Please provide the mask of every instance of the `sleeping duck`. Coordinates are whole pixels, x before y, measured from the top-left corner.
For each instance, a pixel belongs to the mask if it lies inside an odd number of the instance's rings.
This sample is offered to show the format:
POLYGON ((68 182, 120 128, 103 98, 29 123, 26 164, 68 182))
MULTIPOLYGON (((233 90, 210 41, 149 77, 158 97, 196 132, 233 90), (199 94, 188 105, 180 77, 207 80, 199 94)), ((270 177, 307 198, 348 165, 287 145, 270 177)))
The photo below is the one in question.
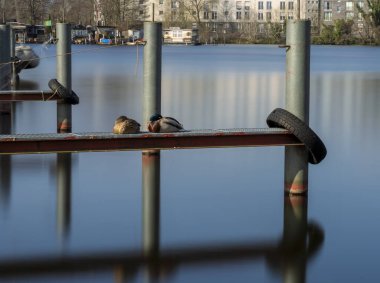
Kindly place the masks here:
POLYGON ((125 116, 119 116, 116 120, 113 129, 113 133, 116 134, 126 134, 139 133, 140 131, 140 124, 134 120, 129 118, 125 116))
POLYGON ((148 125, 148 130, 151 132, 160 132, 162 133, 177 132, 184 129, 183 128, 182 124, 175 119, 171 117, 164 117, 160 115, 162 114, 155 114, 150 117, 150 121, 148 125))

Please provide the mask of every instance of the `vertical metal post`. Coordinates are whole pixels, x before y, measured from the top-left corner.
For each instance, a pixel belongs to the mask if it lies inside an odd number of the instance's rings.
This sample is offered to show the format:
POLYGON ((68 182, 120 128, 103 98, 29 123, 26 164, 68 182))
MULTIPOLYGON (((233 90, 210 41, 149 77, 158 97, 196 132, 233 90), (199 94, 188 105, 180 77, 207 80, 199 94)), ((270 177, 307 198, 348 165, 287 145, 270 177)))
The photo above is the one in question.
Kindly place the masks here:
MULTIPOLYGON (((5 90, 9 88, 10 70, 10 50, 9 37, 10 29, 8 25, 0 25, 0 90, 5 90)), ((7 207, 9 202, 10 195, 11 179, 11 155, 2 155, 0 158, 0 201, 1 207, 7 207)), ((0 134, 10 134, 12 131, 12 114, 11 103, 7 102, 0 102, 0 134)))
POLYGON ((10 53, 10 42, 9 44, 10 36, 10 29, 9 25, 5 25, 4 24, 0 25, 0 90, 5 90, 9 88, 10 78, 11 73, 10 60, 11 62, 10 53))
MULTIPOLYGON (((293 114, 302 120, 307 124, 309 123, 309 100, 310 78, 310 20, 287 21, 286 42, 288 48, 286 54, 286 109, 293 114)), ((285 146, 285 192, 293 194, 302 194, 307 192, 308 184, 308 153, 305 147, 285 146)))
MULTIPOLYGON (((142 170, 143 210, 143 250, 145 255, 155 259, 159 254, 160 230, 160 151, 142 151, 142 162, 143 166, 142 170)), ((144 37, 146 44, 144 48, 143 67, 143 75, 144 79, 143 84, 143 126, 147 130, 147 123, 151 115, 161 112, 161 78, 162 44, 162 23, 144 22, 144 37)), ((148 269, 148 275, 150 270, 148 269)))
POLYGON ((10 55, 12 63, 11 66, 11 85, 12 89, 15 89, 16 86, 18 81, 18 75, 16 71, 16 68, 14 60, 16 55, 16 44, 15 31, 12 27, 10 30, 10 55))
MULTIPOLYGON (((57 218, 58 228, 61 235, 66 235, 69 230, 71 215, 71 157, 71 153, 65 153, 61 154, 57 154, 57 218)), ((57 76, 57 80, 71 92, 72 86, 71 57, 71 28, 69 24, 63 23, 57 23, 56 28, 57 40, 57 64, 56 68, 57 76)), ((61 102, 57 102, 57 133, 66 133, 72 131, 72 105, 61 102)))
MULTIPOLYGON (((10 86, 11 76, 11 66, 10 61, 11 63, 10 40, 10 26, 2 24, 0 27, 0 90, 8 90, 10 86)), ((12 103, 8 102, 0 102, 0 126, 1 134, 10 134, 12 131, 12 103)))
POLYGON ((146 123, 149 121, 150 116, 156 113, 160 113, 161 105, 161 82, 162 48, 162 23, 144 22, 144 38, 147 42, 144 48, 143 67, 143 116, 144 127, 147 127, 146 123))
POLYGON ((158 255, 159 251, 160 231, 160 151, 144 151, 142 154, 142 180, 143 202, 143 249, 145 255, 154 257, 158 255))
MULTIPOLYGON (((56 69, 57 75, 57 80, 65 87, 71 92, 72 87, 71 72, 71 29, 69 24, 63 23, 57 23, 56 27, 57 39, 58 39, 57 46, 57 65, 56 69)), ((72 131, 72 105, 61 102, 57 102, 57 132, 66 133, 72 131)))

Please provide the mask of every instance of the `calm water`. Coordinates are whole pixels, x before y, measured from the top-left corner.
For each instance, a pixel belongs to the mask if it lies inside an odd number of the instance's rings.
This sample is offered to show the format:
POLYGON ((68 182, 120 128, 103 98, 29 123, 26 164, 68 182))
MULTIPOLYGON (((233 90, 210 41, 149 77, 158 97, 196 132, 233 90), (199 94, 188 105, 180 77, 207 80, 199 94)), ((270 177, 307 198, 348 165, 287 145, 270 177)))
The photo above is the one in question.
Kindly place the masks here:
MULTIPOLYGON (((284 199, 283 188, 284 147, 182 150, 161 152, 160 250, 198 249, 204 247, 220 251, 219 259, 225 257, 226 261, 180 261, 155 271, 110 268, 83 272, 3 278, 2 282, 110 282, 371 282, 379 280, 380 230, 379 140, 380 102, 380 47, 343 47, 313 46, 311 52, 310 125, 326 144, 328 154, 321 164, 309 166, 309 199, 284 199), (295 253, 282 253, 280 243, 288 243, 293 225, 283 225, 294 219, 303 219, 318 231, 315 250, 311 248, 314 237, 308 240, 309 249, 301 245, 295 253), (241 257, 228 256, 227 249, 242 245, 241 257), (243 257, 251 249, 251 255, 243 257)), ((32 155, 17 155, 1 158, 0 227, 0 259, 71 255, 125 251, 140 251, 143 245, 142 170, 141 151, 131 152, 78 153, 71 156, 71 189, 70 206, 63 217, 60 212, 56 154, 32 155)), ((275 46, 235 46, 163 46, 162 114, 177 117, 187 129, 255 127, 266 127, 266 117, 275 107, 285 107, 285 51, 275 46)), ((73 88, 80 97, 80 104, 73 107, 73 132, 111 131, 115 117, 124 114, 141 121, 142 98, 142 47, 117 47, 73 46, 73 88)), ((56 103, 23 102, 16 104, 15 133, 55 132, 56 103)), ((42 58, 38 68, 21 72, 22 88, 48 89, 48 81, 55 76, 55 47, 35 45, 35 49, 42 58)))

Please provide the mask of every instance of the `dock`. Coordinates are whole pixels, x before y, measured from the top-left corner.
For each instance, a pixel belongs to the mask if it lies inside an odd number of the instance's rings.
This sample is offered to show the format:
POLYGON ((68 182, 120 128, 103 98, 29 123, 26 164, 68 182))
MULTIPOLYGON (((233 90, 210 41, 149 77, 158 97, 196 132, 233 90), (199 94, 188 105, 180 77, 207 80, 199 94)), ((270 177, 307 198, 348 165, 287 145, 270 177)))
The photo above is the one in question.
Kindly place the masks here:
POLYGON ((24 134, 0 135, 0 154, 62 153, 69 152, 112 151, 149 150, 158 150, 181 149, 239 147, 272 146, 299 145, 304 145, 294 135, 283 129, 277 128, 246 128, 242 129, 232 129, 200 130, 184 131, 173 133, 157 133, 143 132, 136 134, 125 134, 119 135, 108 132, 86 133, 63 133, 41 134, 24 134))

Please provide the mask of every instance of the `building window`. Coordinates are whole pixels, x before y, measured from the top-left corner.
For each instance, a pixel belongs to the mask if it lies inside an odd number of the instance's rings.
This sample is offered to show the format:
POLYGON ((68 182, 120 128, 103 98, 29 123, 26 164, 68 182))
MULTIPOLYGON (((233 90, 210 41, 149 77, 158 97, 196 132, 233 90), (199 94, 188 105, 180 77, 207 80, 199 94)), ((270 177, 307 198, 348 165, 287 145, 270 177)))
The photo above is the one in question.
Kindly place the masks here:
POLYGON ((182 36, 182 31, 180 30, 174 30, 173 33, 173 37, 176 38, 181 38, 182 36))
POLYGON ((248 20, 250 19, 250 13, 246 11, 245 10, 244 17, 247 21, 248 20))
POLYGON ((332 12, 324 12, 324 21, 331 21, 332 19, 332 12))
POLYGON ((227 8, 228 8, 229 1, 224 1, 224 7, 227 8))
POLYGON ((205 11, 204 13, 204 17, 202 17, 206 20, 210 19, 209 18, 209 12, 205 11))
POLYGON ((227 11, 224 11, 224 15, 227 17, 229 15, 229 11, 225 10, 227 11))
POLYGON ((364 2, 362 1, 358 1, 357 5, 358 5, 359 8, 364 8, 364 2))
POLYGON ((242 8, 242 1, 236 1, 236 8, 237 10, 241 10, 242 8))
POLYGON ((259 24, 259 33, 264 33, 265 31, 265 29, 264 24, 259 24))
POLYGON ((294 2, 288 2, 288 9, 290 10, 294 10, 294 2))
POLYGON ((285 21, 286 18, 285 13, 281 12, 280 15, 280 21, 285 21))
POLYGON ((264 13, 260 12, 258 14, 258 20, 263 20, 263 14, 264 13))
POLYGON ((143 15, 144 13, 144 11, 143 10, 139 10, 139 15, 143 15))
POLYGON ((340 6, 336 6, 336 10, 339 14, 341 11, 341 7, 340 6))
POLYGON ((346 20, 349 20, 354 18, 354 12, 347 12, 346 15, 346 20))
POLYGON ((346 11, 353 11, 353 2, 346 2, 346 11))
POLYGON ((324 1, 324 10, 331 10, 332 6, 330 1, 324 1))
POLYGON ((288 18, 289 20, 293 20, 294 16, 293 17, 293 13, 289 12, 291 13, 288 13, 288 18))
POLYGON ((161 9, 159 12, 159 15, 163 15, 163 11, 161 9))
POLYGON ((242 12, 238 11, 236 13, 236 18, 237 20, 241 20, 241 13, 242 12))
POLYGON ((267 12, 266 15, 266 20, 269 21, 271 20, 271 12, 267 12))
POLYGON ((246 10, 250 10, 250 1, 245 1, 244 8, 246 10))
POLYGON ((211 15, 212 19, 212 20, 216 20, 217 18, 217 12, 216 11, 212 11, 211 15))
POLYGON ((363 14, 359 12, 358 15, 358 21, 363 21, 363 14))
POLYGON ((159 0, 159 4, 163 4, 164 2, 164 0, 159 0))
POLYGON ((258 10, 263 10, 263 1, 259 1, 258 4, 258 10))
POLYGON ((267 1, 266 4, 266 8, 267 10, 271 10, 272 8, 272 2, 271 1, 267 1))
POLYGON ((285 1, 281 1, 280 4, 280 10, 285 10, 285 1))

